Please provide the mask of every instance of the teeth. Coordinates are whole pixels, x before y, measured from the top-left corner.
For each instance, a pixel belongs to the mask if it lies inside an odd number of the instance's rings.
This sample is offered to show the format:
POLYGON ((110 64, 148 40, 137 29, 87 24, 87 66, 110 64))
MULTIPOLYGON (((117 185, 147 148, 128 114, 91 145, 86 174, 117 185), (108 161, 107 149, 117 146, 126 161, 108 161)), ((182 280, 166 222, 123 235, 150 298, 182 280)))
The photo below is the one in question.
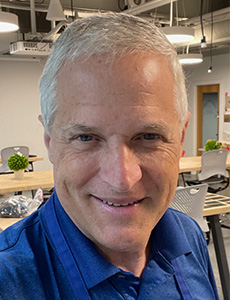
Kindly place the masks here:
POLYGON ((134 202, 127 203, 121 204, 110 202, 106 202, 108 201, 103 200, 103 203, 106 204, 107 204, 111 206, 119 207, 123 206, 123 207, 134 204, 134 203, 138 203, 134 201, 134 202))
POLYGON ((111 205, 118 207, 122 205, 115 203, 114 203, 111 205))

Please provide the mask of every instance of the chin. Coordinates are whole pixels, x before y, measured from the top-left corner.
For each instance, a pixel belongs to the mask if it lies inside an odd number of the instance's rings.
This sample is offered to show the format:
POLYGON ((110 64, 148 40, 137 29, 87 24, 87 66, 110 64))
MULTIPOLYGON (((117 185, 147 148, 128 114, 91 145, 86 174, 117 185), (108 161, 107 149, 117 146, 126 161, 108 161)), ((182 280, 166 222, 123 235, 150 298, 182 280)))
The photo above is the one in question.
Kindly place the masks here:
POLYGON ((143 236, 143 232, 142 230, 142 234, 137 230, 131 231, 131 232, 126 228, 125 230, 121 230, 117 229, 117 230, 118 231, 113 234, 109 233, 108 232, 103 234, 97 241, 92 241, 96 244, 97 248, 103 252, 109 251, 122 252, 137 251, 137 249, 140 249, 147 246, 145 245, 147 244, 149 239, 149 235, 147 236, 143 236))

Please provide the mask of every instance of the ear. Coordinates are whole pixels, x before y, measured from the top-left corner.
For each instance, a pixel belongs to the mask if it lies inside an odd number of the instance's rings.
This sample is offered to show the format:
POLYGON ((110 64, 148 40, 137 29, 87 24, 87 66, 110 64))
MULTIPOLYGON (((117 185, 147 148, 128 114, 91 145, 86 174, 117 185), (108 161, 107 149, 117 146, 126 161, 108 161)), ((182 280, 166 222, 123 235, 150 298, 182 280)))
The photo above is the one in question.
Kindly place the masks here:
POLYGON ((53 165, 53 149, 52 145, 51 138, 45 131, 44 133, 44 142, 47 149, 49 160, 53 165))
POLYGON ((185 134, 188 126, 191 114, 189 113, 188 112, 187 119, 187 120, 184 126, 182 131, 181 142, 181 143, 182 148, 184 143, 185 138, 185 134))
MULTIPOLYGON (((53 163, 53 161, 52 157, 53 157, 52 153, 53 153, 51 145, 51 139, 50 135, 48 135, 44 130, 44 143, 47 149, 48 154, 50 162, 53 163)), ((39 114, 38 119, 44 127, 44 122, 42 116, 40 115, 39 114)))
POLYGON ((44 122, 41 114, 40 116, 39 114, 38 119, 43 126, 44 128, 44 122))

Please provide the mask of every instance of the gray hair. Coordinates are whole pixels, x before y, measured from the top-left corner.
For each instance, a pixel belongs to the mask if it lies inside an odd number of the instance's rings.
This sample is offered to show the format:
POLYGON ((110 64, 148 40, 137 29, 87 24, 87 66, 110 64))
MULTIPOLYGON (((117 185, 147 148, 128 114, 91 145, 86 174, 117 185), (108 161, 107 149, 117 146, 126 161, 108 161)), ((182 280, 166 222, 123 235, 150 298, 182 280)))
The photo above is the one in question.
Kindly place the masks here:
POLYGON ((99 14, 73 22, 60 36, 55 43, 45 66, 40 82, 41 104, 41 109, 45 130, 50 135, 53 123, 58 106, 56 98, 56 88, 58 76, 58 72, 61 66, 69 61, 79 58, 86 61, 91 57, 95 55, 103 55, 103 61, 107 56, 106 64, 127 54, 136 53, 140 51, 146 51, 154 53, 158 53, 167 56, 174 74, 175 88, 175 107, 179 117, 182 129, 187 119, 188 107, 184 76, 182 68, 178 60, 176 51, 159 28, 152 23, 140 18, 122 13, 109 13, 99 14))

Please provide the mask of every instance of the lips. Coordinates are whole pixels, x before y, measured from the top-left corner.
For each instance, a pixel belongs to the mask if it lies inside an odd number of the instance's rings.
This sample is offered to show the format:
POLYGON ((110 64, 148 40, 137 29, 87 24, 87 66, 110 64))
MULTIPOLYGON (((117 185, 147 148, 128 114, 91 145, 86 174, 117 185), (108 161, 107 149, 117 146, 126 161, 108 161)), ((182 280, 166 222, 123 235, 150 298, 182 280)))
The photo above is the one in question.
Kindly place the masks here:
POLYGON ((95 199, 99 200, 105 204, 110 205, 108 206, 121 207, 125 207, 133 205, 139 203, 143 200, 143 198, 138 200, 136 199, 105 199, 94 196, 92 197, 97 198, 95 199))
POLYGON ((103 203, 106 204, 111 205, 109 206, 121 207, 125 207, 126 206, 135 204, 139 202, 139 201, 128 202, 120 204, 119 203, 115 203, 103 200, 103 203))

